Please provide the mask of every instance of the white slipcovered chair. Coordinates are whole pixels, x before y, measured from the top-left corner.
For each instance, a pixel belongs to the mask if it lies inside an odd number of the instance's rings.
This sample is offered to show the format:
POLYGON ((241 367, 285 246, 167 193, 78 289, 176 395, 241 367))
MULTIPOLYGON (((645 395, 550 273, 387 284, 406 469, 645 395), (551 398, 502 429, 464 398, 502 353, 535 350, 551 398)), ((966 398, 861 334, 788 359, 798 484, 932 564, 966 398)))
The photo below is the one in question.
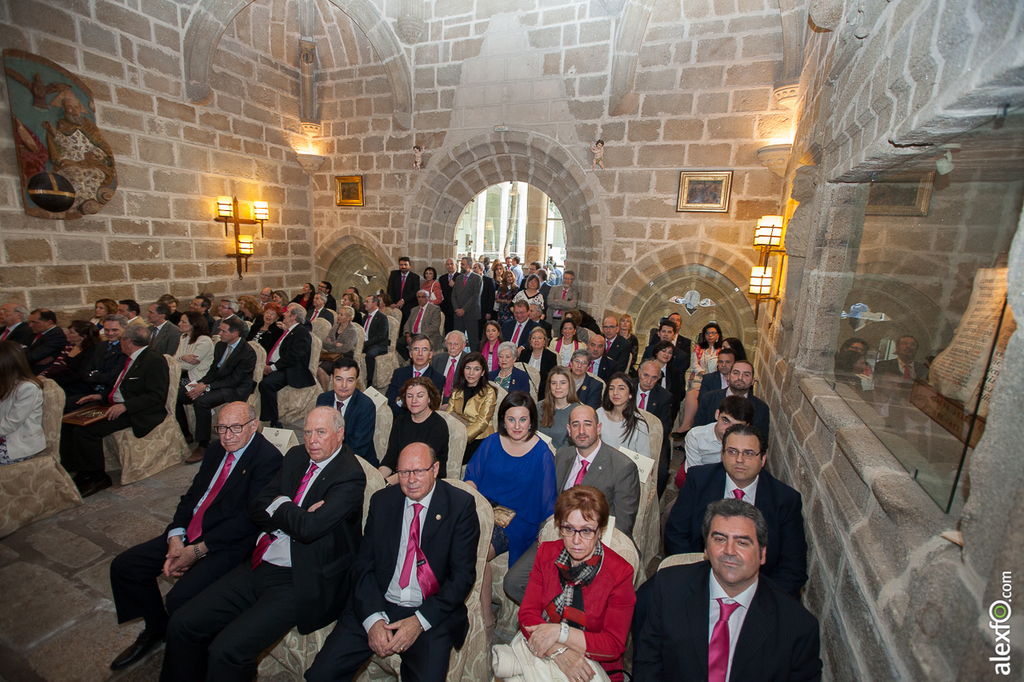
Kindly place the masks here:
POLYGON ((388 403, 385 402, 376 408, 375 431, 373 437, 373 441, 378 461, 383 461, 384 457, 387 452, 394 419, 393 414, 388 403))
POLYGON ((641 486, 640 500, 633 530, 633 536, 640 551, 641 559, 645 568, 656 555, 660 553, 661 539, 660 506, 657 496, 657 459, 660 455, 663 436, 663 427, 661 421, 645 410, 638 410, 648 424, 651 453, 654 453, 655 464, 646 481, 641 486))
POLYGON ((181 462, 188 453, 188 448, 174 415, 181 369, 179 364, 171 355, 164 355, 168 367, 169 385, 165 403, 166 415, 162 422, 144 437, 137 438, 130 427, 109 435, 103 439, 107 470, 121 468, 121 485, 126 485, 145 478, 181 462))
MULTIPOLYGON (((313 661, 336 624, 336 622, 309 634, 303 635, 293 628, 270 651, 259 665, 259 678, 264 679, 283 672, 290 675, 296 682, 301 682, 305 671, 312 665, 313 661)), ((385 487, 385 480, 376 468, 364 459, 357 455, 355 456, 366 476, 366 486, 364 490, 362 514, 362 526, 365 527, 369 509, 369 501, 374 493, 385 487)))
POLYGON ((448 452, 448 459, 446 471, 446 477, 449 481, 460 480, 462 476, 462 462, 468 441, 467 429, 462 421, 444 411, 437 411, 445 420, 449 429, 448 452))
POLYGON ((297 424, 301 429, 309 412, 314 407, 317 396, 322 392, 319 383, 315 381, 316 373, 322 348, 322 342, 320 338, 313 336, 309 364, 309 369, 314 379, 314 385, 303 388, 284 387, 278 391, 279 418, 281 423, 286 425, 297 424))
POLYGON ((665 558, 659 563, 658 570, 672 566, 682 565, 701 562, 705 559, 705 552, 694 552, 692 553, 687 553, 672 555, 665 558))
POLYGON ((492 425, 495 432, 498 432, 499 409, 502 402, 508 394, 508 392, 494 381, 489 381, 490 384, 497 394, 495 402, 495 407, 492 421, 492 425))
POLYGON ((322 344, 331 330, 332 324, 327 320, 323 318, 319 318, 312 321, 311 325, 312 327, 312 335, 320 339, 322 344))
POLYGON ((60 463, 59 451, 62 413, 65 402, 65 395, 59 384, 48 378, 43 378, 42 430, 46 437, 46 448, 35 456, 0 467, 0 537, 6 536, 25 525, 82 504, 82 499, 73 481, 60 463))
POLYGON ((530 394, 536 403, 538 399, 538 395, 541 377, 538 369, 533 367, 527 363, 521 362, 517 362, 514 366, 528 373, 530 382, 530 394))
POLYGON ((382 391, 386 390, 394 371, 403 364, 400 357, 397 353, 396 345, 401 325, 401 311, 388 308, 381 310, 388 321, 389 345, 386 353, 376 357, 375 366, 374 387, 382 391))
POLYGON ((365 390, 366 386, 365 376, 366 378, 365 352, 362 351, 365 340, 365 330, 359 325, 354 325, 357 330, 357 339, 353 358, 359 367, 359 380, 357 384, 361 390, 365 390))

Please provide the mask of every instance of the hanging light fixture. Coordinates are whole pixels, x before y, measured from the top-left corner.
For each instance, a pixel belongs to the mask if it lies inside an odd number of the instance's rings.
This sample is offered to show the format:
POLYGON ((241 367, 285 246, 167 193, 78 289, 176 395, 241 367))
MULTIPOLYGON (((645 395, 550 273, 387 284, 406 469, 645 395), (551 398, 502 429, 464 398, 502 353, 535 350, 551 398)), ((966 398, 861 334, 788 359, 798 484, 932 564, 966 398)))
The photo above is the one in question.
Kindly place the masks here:
POLYGON ((781 246, 783 218, 781 215, 765 215, 758 220, 755 232, 754 243, 756 247, 765 247, 769 248, 781 246))

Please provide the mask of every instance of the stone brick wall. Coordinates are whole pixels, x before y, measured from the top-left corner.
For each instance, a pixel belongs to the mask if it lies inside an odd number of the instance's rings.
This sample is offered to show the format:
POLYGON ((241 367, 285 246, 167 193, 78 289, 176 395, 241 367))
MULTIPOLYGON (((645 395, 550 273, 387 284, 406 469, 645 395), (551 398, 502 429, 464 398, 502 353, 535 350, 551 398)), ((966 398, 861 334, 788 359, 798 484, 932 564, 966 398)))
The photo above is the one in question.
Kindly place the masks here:
MULTIPOLYGON (((858 243, 868 272, 897 269, 907 242, 868 243, 867 234, 882 235, 877 218, 863 216, 871 173, 939 156, 934 145, 994 117, 997 101, 1020 107, 1021 95, 1005 85, 1017 81, 1024 49, 1020 10, 1011 3, 964 2, 952 3, 899 1, 863 4, 864 16, 842 16, 835 32, 817 31, 808 40, 800 91, 799 122, 788 179, 800 164, 817 163, 821 170, 817 194, 810 204, 812 229, 800 295, 792 330, 762 319, 758 363, 763 398, 771 405, 773 419, 771 468, 803 493, 811 558, 805 604, 820 617, 825 667, 836 680, 992 679, 993 637, 987 607, 1002 589, 1002 571, 1012 571, 1011 588, 1022 589, 1020 555, 1007 552, 1021 525, 1021 465, 1016 445, 1024 435, 1018 416, 1024 402, 1019 332, 1006 351, 1018 353, 999 376, 985 436, 968 460, 960 484, 960 498, 950 515, 944 514, 823 379, 840 332, 839 314, 855 281, 852 265, 858 243), (939 536, 955 529, 963 533, 964 549, 939 536)), ((938 211, 904 238, 941 254, 960 273, 971 273, 979 263, 974 242, 989 253, 1010 236, 994 234, 986 213, 1020 212, 1019 185, 1011 184, 997 200, 980 185, 958 196, 938 197, 938 211), (955 216, 953 206, 969 213, 955 216)), ((1009 258, 1011 307, 1020 308, 1023 239, 1018 229, 1009 258)), ((962 303, 948 272, 942 286, 924 290, 951 316, 962 303)), ((1014 617, 1013 670, 1020 671, 1021 619, 1014 617)))
POLYGON ((99 214, 74 221, 50 221, 26 216, 22 210, 5 85, 0 93, 0 221, 0 298, 24 300, 32 307, 46 306, 75 317, 91 310, 94 299, 133 297, 146 304, 167 291, 187 298, 200 291, 244 293, 264 284, 293 290, 312 278, 311 198, 309 178, 298 164, 291 146, 298 129, 296 19, 284 13, 282 3, 260 2, 242 11, 221 41, 213 67, 214 102, 204 107, 183 102, 181 42, 190 9, 164 0, 151 0, 129 7, 108 2, 80 3, 7 0, 0 4, 0 46, 41 54, 84 78, 94 92, 98 124, 115 152, 119 184, 114 198, 99 214), (234 250, 221 225, 213 221, 214 199, 221 194, 236 195, 243 203, 262 198, 270 203, 270 220, 243 281, 236 279, 234 261, 224 256, 234 250))

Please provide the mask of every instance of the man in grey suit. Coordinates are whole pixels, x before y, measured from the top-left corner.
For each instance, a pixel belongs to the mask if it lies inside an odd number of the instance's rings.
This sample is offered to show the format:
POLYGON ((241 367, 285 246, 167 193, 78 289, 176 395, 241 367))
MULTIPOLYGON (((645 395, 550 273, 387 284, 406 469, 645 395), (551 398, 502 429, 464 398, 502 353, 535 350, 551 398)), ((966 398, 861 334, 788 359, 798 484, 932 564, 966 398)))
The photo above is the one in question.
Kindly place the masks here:
POLYGON ((563 277, 562 285, 551 287, 546 297, 547 307, 547 321, 551 324, 555 337, 560 333, 561 323, 567 310, 578 309, 579 305, 579 289, 574 285, 575 273, 571 270, 565 270, 563 277))
POLYGON ((464 257, 461 262, 461 273, 455 280, 453 288, 453 304, 455 319, 454 329, 465 333, 471 351, 477 350, 478 346, 479 320, 481 316, 480 307, 480 297, 482 289, 482 278, 471 271, 471 258, 464 257))
POLYGON ((404 359, 408 359, 409 355, 408 349, 412 337, 418 334, 426 336, 431 343, 431 347, 440 349, 442 345, 441 330, 441 312, 439 307, 428 303, 429 295, 427 291, 421 290, 416 293, 417 305, 411 309, 407 320, 404 326, 404 334, 397 344, 397 349, 404 359))
POLYGON ((155 303, 148 306, 147 317, 150 323, 149 330, 151 334, 150 348, 162 354, 173 355, 177 352, 181 336, 179 329, 167 320, 173 314, 168 305, 160 303, 155 303))
MULTIPOLYGON (((608 502, 611 515, 615 516, 615 527, 631 536, 639 505, 640 485, 637 467, 630 459, 614 448, 602 442, 600 438, 601 427, 595 409, 586 405, 580 405, 572 410, 568 427, 570 441, 575 444, 558 449, 555 459, 557 490, 561 492, 578 485, 594 486, 603 492, 608 502)), ((507 572, 503 585, 506 594, 518 603, 522 602, 538 547, 536 541, 507 572)))

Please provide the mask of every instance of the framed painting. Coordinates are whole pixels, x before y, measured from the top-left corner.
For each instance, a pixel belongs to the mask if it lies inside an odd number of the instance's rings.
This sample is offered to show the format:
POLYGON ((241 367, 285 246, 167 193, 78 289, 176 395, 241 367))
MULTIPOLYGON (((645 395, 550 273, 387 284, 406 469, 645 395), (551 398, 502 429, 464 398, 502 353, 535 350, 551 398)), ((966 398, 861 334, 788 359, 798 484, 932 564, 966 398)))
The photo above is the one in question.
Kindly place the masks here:
POLYGON ((680 175, 677 208, 677 212, 728 212, 731 189, 732 171, 681 171, 680 175))
POLYGON ((936 172, 933 170, 929 172, 907 172, 890 174, 879 180, 873 180, 870 187, 867 205, 865 211, 866 215, 927 216, 936 172))
POLYGON ((341 206, 364 206, 363 181, 363 176, 336 176, 336 205, 341 206))

